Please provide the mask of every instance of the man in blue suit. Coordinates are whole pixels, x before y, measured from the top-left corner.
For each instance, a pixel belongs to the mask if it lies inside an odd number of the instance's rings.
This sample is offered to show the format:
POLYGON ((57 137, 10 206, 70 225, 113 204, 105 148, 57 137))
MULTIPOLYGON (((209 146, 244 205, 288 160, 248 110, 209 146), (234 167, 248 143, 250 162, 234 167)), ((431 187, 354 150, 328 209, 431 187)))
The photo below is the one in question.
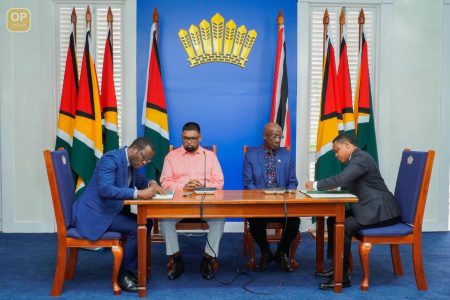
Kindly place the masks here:
MULTIPOLYGON (((91 179, 84 193, 73 205, 73 218, 77 231, 84 237, 90 240, 97 240, 107 231, 120 232, 125 236, 126 240, 122 265, 119 275, 119 284, 123 290, 130 292, 138 292, 137 279, 134 273, 137 269, 137 230, 136 215, 130 213, 129 207, 124 205, 124 199, 150 199, 157 193, 164 193, 155 181, 150 181, 140 174, 137 169, 149 163, 154 154, 151 142, 145 138, 138 138, 128 147, 110 151, 104 154, 98 162, 91 179)), ((150 230, 152 226, 151 220, 147 226, 150 230)))
MULTIPOLYGON (((295 170, 295 159, 286 148, 280 148, 280 144, 282 137, 282 129, 277 123, 267 123, 264 129, 264 144, 260 147, 250 148, 245 155, 243 169, 243 179, 244 189, 264 189, 281 188, 289 190, 297 188, 298 183, 295 170)), ((287 218, 257 218, 249 219, 249 224, 251 233, 254 239, 260 248, 262 255, 261 259, 254 270, 258 272, 264 271, 272 260, 276 261, 284 272, 292 272, 293 270, 288 259, 290 248, 298 232, 301 220, 297 217, 291 217, 287 218), (266 233, 266 227, 268 222, 278 222, 282 223, 284 228, 282 237, 275 255, 271 252, 266 233)))

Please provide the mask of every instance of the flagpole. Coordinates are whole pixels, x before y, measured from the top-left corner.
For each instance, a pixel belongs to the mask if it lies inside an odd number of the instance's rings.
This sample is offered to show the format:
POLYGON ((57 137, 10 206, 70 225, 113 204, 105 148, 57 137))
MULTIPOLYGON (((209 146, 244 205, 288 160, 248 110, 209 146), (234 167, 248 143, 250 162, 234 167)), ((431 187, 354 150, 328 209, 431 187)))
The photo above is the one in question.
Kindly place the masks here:
POLYGON ((362 8, 361 10, 358 18, 359 30, 359 50, 361 46, 361 33, 363 32, 363 28, 365 21, 365 16, 362 8))
POLYGON ((329 19, 329 14, 327 8, 324 13, 323 22, 324 27, 323 36, 323 57, 325 57, 325 49, 326 39, 328 31, 329 19))
MULTIPOLYGON (((339 23, 340 21, 340 29, 339 46, 339 51, 341 51, 341 45, 342 39, 344 32, 344 28, 346 20, 345 11, 345 7, 342 7, 340 14, 339 23)), ((338 53, 341 55, 341 52, 338 53)))
POLYGON ((113 41, 113 25, 112 27, 113 20, 113 16, 112 11, 110 6, 109 5, 107 16, 107 21, 110 32, 110 37, 111 49, 112 51, 113 41))
POLYGON ((155 6, 153 13, 152 19, 154 24, 155 24, 155 37, 157 43, 158 41, 158 30, 159 16, 157 8, 155 6))
POLYGON ((92 17, 90 10, 89 5, 87 6, 86 17, 86 24, 87 28, 89 25, 89 31, 91 31, 91 27, 92 17))
POLYGON ((71 21, 73 28, 74 38, 75 46, 76 48, 77 38, 76 31, 77 17, 75 8, 74 6, 71 14, 71 21))

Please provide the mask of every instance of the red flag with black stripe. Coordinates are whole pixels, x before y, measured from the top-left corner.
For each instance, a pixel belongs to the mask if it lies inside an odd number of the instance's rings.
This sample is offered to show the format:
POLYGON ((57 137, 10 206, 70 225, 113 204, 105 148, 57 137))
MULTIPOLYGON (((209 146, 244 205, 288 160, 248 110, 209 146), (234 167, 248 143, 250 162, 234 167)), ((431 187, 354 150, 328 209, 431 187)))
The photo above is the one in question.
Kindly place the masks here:
POLYGON ((281 126, 283 134, 283 137, 280 143, 280 146, 285 147, 291 147, 290 117, 288 101, 288 84, 286 60, 286 51, 284 20, 282 13, 280 12, 278 19, 278 32, 277 49, 275 65, 274 81, 272 97, 272 101, 270 122, 274 122, 281 126))

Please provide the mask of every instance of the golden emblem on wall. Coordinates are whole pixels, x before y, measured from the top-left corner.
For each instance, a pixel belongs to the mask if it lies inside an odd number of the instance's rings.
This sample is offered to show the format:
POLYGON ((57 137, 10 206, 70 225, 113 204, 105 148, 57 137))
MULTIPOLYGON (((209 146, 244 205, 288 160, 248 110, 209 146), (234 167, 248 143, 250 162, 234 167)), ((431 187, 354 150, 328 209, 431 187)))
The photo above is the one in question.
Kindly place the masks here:
POLYGON ((247 31, 245 25, 241 25, 239 29, 232 19, 225 24, 224 19, 218 12, 211 19, 211 24, 204 19, 200 22, 198 27, 192 23, 188 31, 182 29, 177 33, 188 56, 188 60, 192 68, 201 64, 213 62, 224 62, 234 64, 243 68, 248 60, 248 56, 257 36, 257 32, 254 30, 247 31))

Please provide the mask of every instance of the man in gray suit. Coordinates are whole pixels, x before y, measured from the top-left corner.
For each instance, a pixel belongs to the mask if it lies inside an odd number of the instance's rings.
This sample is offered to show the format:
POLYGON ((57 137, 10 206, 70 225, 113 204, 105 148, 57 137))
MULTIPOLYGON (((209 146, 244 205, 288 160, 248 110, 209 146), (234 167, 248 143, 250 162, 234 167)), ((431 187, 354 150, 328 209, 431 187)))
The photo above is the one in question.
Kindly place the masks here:
MULTIPOLYGON (((395 224, 400 214, 399 209, 394 197, 385 184, 377 165, 369 153, 361 150, 356 146, 356 142, 353 136, 344 133, 337 136, 333 141, 333 148, 336 158, 342 163, 348 163, 345 169, 339 174, 314 182, 308 181, 305 185, 305 189, 329 190, 341 187, 346 189, 359 198, 359 202, 350 204, 350 208, 346 212, 344 246, 343 269, 343 287, 347 287, 351 286, 351 282, 348 269, 352 237, 360 230, 365 228, 389 226, 395 224)), ((332 269, 325 272, 317 273, 317 275, 329 278, 326 282, 320 284, 320 289, 332 289, 334 285, 333 280, 334 273, 332 269)), ((329 230, 328 246, 331 253, 333 252, 334 238, 334 218, 328 218, 327 223, 329 230)))

